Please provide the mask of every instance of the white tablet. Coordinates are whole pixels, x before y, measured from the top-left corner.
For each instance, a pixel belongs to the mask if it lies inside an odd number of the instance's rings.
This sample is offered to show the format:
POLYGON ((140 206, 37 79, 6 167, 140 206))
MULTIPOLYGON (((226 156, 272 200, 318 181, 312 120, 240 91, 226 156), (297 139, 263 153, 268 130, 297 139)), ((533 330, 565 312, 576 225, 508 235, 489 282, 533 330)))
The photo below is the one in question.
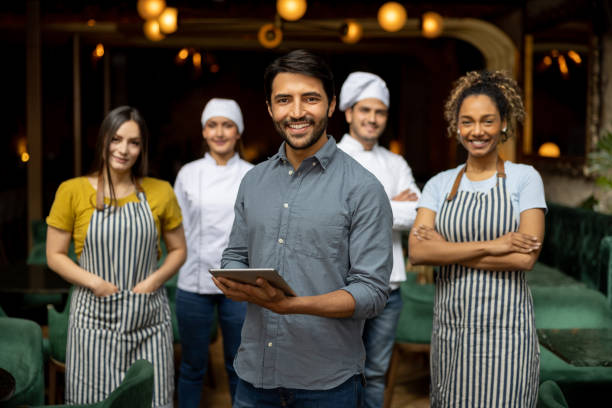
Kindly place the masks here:
POLYGON ((269 268, 243 268, 241 269, 209 269, 209 272, 215 277, 223 277, 244 283, 256 285, 256 279, 259 277, 266 279, 271 285, 283 291, 288 296, 297 296, 290 286, 286 282, 278 273, 275 269, 269 268))

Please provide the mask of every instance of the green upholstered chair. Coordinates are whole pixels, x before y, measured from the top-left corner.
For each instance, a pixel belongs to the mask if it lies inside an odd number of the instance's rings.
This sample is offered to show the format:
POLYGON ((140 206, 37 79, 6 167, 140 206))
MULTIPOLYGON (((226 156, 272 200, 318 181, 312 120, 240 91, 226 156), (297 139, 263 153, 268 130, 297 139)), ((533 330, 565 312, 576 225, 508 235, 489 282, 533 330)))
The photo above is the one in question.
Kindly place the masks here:
MULTIPOLYGON (((433 320, 434 295, 435 289, 434 284, 417 282, 417 274, 409 271, 407 275, 407 280, 401 284, 400 289, 403 302, 403 307, 397 327, 395 344, 387 376, 384 398, 384 408, 390 408, 399 360, 399 348, 398 344, 402 344, 402 349, 415 353, 424 353, 427 359, 429 355, 433 320)), ((415 378, 421 377, 423 373, 416 373, 415 378)))
POLYGON ((548 380, 540 384, 537 404, 537 408, 567 408, 569 407, 564 397, 563 393, 559 387, 554 381, 548 380))
POLYGON ((0 317, 0 366, 12 374, 15 380, 15 391, 9 400, 0 403, 0 407, 5 408, 26 405, 36 405, 44 403, 44 368, 42 344, 42 332, 40 326, 32 320, 6 317, 0 317))
POLYGON ((48 338, 49 342, 48 359, 48 400, 50 404, 54 404, 59 400, 63 400, 63 396, 58 394, 57 375, 65 373, 65 369, 66 353, 70 303, 73 290, 71 286, 64 310, 59 313, 52 304, 48 305, 47 313, 48 323, 48 338))
POLYGON ((131 365, 121 383, 105 400, 95 404, 75 405, 50 405, 38 408, 48 408, 52 407, 59 408, 72 408, 77 407, 100 408, 150 408, 152 404, 154 373, 153 365, 148 360, 138 360, 131 365))

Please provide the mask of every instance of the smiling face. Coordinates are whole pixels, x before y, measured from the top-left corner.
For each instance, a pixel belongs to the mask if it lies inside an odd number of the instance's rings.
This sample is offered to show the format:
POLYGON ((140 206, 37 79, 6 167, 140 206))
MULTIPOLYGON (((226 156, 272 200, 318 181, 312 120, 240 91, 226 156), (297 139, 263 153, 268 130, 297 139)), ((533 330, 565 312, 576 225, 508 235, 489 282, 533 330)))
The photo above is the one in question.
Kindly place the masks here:
POLYGON ((219 159, 227 159, 232 157, 235 151, 236 143, 241 138, 236 125, 232 120, 218 115, 207 120, 202 132, 204 138, 209 148, 211 156, 218 160, 219 159))
POLYGON ((502 120, 498 108, 489 96, 482 94, 468 96, 464 99, 459 110, 458 119, 458 132, 459 140, 465 148, 470 156, 477 157, 483 157, 492 154, 497 154, 496 149, 501 139, 501 130, 506 126, 506 122, 502 120))
POLYGON ((138 159, 141 152, 141 133, 138 125, 134 120, 129 120, 122 124, 111 138, 108 150, 107 164, 112 172, 119 173, 129 172, 138 159))
POLYGON ((270 102, 268 104, 268 110, 276 129, 291 149, 307 154, 315 152, 327 142, 327 138, 322 138, 326 133, 327 123, 335 108, 335 97, 329 103, 321 81, 314 77, 293 73, 278 73, 272 83, 270 102))
POLYGON ((383 132, 387 123, 388 113, 388 108, 382 101, 376 98, 366 98, 358 102, 350 108, 346 110, 345 115, 349 128, 350 135, 356 139, 368 150, 375 144, 383 132))

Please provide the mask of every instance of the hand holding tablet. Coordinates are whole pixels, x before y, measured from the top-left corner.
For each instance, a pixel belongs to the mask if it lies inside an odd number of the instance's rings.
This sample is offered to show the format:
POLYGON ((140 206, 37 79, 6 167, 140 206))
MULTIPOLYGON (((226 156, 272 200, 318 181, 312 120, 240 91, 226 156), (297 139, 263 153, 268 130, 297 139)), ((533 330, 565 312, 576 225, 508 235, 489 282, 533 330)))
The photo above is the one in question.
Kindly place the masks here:
POLYGON ((269 268, 239 268, 237 269, 209 269, 209 271, 215 278, 222 277, 234 280, 243 283, 254 285, 256 285, 256 279, 260 277, 268 281, 271 285, 284 292, 286 296, 297 296, 296 294, 283 278, 278 273, 275 269, 269 268))

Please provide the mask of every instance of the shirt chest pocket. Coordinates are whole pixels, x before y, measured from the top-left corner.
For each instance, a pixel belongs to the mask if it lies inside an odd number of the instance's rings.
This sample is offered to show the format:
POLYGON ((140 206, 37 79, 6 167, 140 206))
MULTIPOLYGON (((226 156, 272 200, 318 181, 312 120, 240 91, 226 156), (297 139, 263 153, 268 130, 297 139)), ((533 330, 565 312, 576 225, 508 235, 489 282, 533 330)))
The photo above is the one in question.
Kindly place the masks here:
POLYGON ((327 223, 321 220, 310 218, 296 218, 291 232, 294 237, 292 248, 295 252, 310 257, 320 259, 336 258, 343 252, 343 248, 347 247, 348 243, 348 226, 340 225, 335 225, 332 223, 327 223))

